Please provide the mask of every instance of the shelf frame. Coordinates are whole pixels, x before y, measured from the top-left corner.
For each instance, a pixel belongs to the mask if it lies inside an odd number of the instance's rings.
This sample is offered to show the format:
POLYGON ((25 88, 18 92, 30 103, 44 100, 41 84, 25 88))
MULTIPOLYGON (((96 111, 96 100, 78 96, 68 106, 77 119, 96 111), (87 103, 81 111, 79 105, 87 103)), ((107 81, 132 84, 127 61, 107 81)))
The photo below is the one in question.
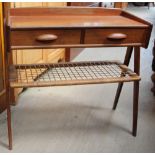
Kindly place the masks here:
POLYGON ((60 63, 42 64, 20 65, 14 65, 10 67, 10 85, 12 88, 31 87, 40 87, 55 86, 76 85, 94 84, 109 83, 125 82, 138 81, 140 80, 140 77, 125 65, 124 66, 121 62, 115 61, 86 61, 84 62, 76 62, 60 63), (38 76, 42 73, 43 73, 42 76, 38 76), (33 77, 38 77, 37 79, 33 77))

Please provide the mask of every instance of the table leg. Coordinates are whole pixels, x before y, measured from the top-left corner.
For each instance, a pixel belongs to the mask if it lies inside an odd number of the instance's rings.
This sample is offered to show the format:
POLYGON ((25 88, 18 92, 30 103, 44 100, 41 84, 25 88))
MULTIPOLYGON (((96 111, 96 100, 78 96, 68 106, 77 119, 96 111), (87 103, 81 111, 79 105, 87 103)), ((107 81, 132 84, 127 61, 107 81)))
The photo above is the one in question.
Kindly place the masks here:
POLYGON ((70 48, 65 48, 65 62, 69 62, 70 60, 70 48))
POLYGON ((152 68, 153 73, 154 72, 151 77, 153 84, 153 86, 151 90, 155 96, 155 41, 154 39, 154 43, 153 52, 152 50, 153 55, 152 68))
MULTIPOLYGON (((122 90, 123 84, 123 82, 122 82, 118 84, 118 86, 115 98, 113 106, 113 110, 115 110, 117 106, 120 95, 122 90)), ((128 47, 126 53, 124 61, 124 64, 128 66, 130 61, 133 49, 133 47, 128 47)))
POLYGON ((11 105, 10 100, 10 88, 8 89, 6 95, 7 93, 6 97, 7 111, 7 119, 8 133, 9 147, 10 150, 12 150, 12 134, 11 121, 11 107, 10 103, 11 105))
POLYGON ((7 112, 7 123, 8 133, 9 149, 12 150, 12 135, 11 120, 11 90, 9 82, 9 63, 10 53, 7 53, 6 51, 5 59, 6 57, 5 65, 6 69, 5 70, 5 76, 6 92, 6 104, 7 110, 6 108, 7 112))
MULTIPOLYGON (((151 89, 152 93, 153 91, 154 97, 155 95, 155 73, 153 73, 151 77, 153 83, 153 87, 151 89)), ((154 63, 154 65, 155 65, 155 64, 154 63)))
MULTIPOLYGON (((136 136, 137 134, 137 126, 138 114, 138 110, 139 94, 139 81, 135 81, 134 83, 133 92, 133 127, 132 132, 133 136, 136 136)), ((139 76, 140 72, 140 47, 135 47, 134 50, 134 72, 138 74, 139 76)))

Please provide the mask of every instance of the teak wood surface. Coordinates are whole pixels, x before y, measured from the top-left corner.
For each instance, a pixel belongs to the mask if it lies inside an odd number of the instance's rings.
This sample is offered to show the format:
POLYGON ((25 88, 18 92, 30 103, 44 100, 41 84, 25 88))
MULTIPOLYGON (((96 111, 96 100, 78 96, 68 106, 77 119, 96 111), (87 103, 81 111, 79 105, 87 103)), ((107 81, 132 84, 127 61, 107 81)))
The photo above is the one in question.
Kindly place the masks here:
MULTIPOLYGON (((139 74, 140 70, 140 47, 144 47, 147 48, 149 41, 152 28, 152 24, 151 24, 146 21, 119 9, 90 8, 77 8, 72 7, 68 8, 61 7, 61 8, 29 8, 10 9, 9 16, 6 27, 7 33, 7 43, 6 54, 8 58, 11 53, 10 52, 14 49, 57 48, 64 47, 72 48, 70 47, 113 47, 124 46, 128 47, 127 52, 124 63, 126 65, 128 65, 131 57, 131 52, 134 46, 134 72, 130 72, 137 77, 135 80, 134 78, 129 82, 133 81, 134 85, 133 90, 133 124, 132 133, 135 137, 137 133, 138 105, 139 91, 139 82, 140 78, 139 74)), ((7 105, 8 117, 8 127, 9 149, 12 149, 11 117, 10 105, 10 101, 9 97, 11 84, 9 82, 9 67, 10 67, 8 59, 6 60, 6 65, 8 69, 6 72, 6 77, 8 77, 6 80, 8 94, 6 102, 8 106, 7 105)), ((118 77, 117 82, 121 85, 117 92, 116 96, 117 102, 114 103, 114 109, 116 108, 123 82, 128 82, 118 77)), ((111 67, 107 71, 114 71, 111 67)), ((108 83, 113 82, 113 81, 109 79, 108 83)), ((77 84, 81 84, 75 81, 75 82, 77 84)), ((84 83, 87 84, 91 81, 84 83)), ((67 83, 71 83, 71 81, 67 83)), ((84 84, 83 80, 82 84, 84 84)))
POLYGON ((11 49, 21 49, 44 48, 72 47, 93 47, 116 46, 141 46, 146 48, 148 45, 152 26, 151 24, 120 9, 89 8, 73 7, 66 8, 62 7, 60 8, 24 8, 10 9, 10 17, 8 21, 8 26, 10 30, 11 45, 11 49), (56 35, 57 39, 46 42, 36 40, 41 35, 48 35, 56 35), (126 38, 119 39, 117 36, 121 34, 126 35, 126 38), (109 39, 109 36, 113 34, 114 39, 109 39))

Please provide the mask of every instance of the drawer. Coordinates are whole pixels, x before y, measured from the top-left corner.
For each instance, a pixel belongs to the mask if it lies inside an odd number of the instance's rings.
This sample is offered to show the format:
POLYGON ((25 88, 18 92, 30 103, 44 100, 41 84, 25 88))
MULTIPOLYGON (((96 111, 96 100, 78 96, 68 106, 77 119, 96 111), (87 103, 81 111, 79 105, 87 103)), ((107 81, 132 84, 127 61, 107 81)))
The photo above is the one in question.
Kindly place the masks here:
POLYGON ((69 45, 80 44, 81 31, 79 30, 74 30, 66 29, 60 30, 56 29, 48 30, 42 30, 34 29, 32 30, 15 30, 11 31, 10 35, 11 43, 11 47, 12 49, 21 48, 41 48, 59 47, 64 46, 65 48, 65 45, 69 45))
POLYGON ((85 33, 85 38, 84 43, 87 44, 98 44, 106 46, 119 46, 136 45, 140 45, 145 46, 146 41, 148 34, 145 28, 126 28, 121 29, 119 28, 106 28, 102 29, 87 29, 85 33))

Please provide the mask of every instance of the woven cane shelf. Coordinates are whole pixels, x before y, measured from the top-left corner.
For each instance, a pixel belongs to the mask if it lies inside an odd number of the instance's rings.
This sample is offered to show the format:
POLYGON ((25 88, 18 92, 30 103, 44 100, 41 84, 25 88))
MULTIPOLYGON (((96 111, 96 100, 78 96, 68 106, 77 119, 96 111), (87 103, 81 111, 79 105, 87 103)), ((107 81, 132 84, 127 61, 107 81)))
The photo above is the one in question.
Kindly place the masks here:
POLYGON ((19 65, 15 65, 10 67, 10 86, 15 88, 24 87, 36 87, 53 86, 74 85, 92 84, 103 83, 127 82, 133 81, 140 80, 140 77, 135 73, 129 69, 124 65, 118 62, 105 61, 100 62, 96 61, 98 62, 77 62, 69 63, 51 64, 19 65))

